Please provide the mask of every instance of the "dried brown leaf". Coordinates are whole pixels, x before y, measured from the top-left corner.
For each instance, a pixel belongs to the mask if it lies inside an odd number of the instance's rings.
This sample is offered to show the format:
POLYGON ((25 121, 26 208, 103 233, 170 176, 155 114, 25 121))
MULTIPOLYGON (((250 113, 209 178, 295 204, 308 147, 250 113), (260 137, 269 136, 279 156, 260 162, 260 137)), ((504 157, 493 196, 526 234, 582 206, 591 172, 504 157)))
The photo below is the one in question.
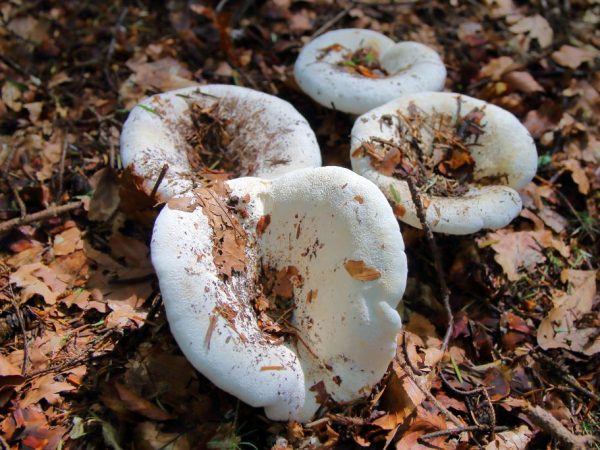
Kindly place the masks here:
POLYGON ((344 267, 353 279, 361 281, 372 281, 380 278, 381 274, 378 270, 372 267, 367 266, 365 262, 361 260, 346 260, 344 263, 344 267))
POLYGON ((562 45, 559 50, 552 53, 552 59, 562 66, 568 67, 572 69, 576 69, 584 63, 593 61, 595 54, 590 50, 576 47, 569 45, 562 45))
POLYGON ((591 355, 600 352, 600 337, 597 332, 597 327, 592 317, 590 322, 585 320, 592 310, 596 293, 596 270, 587 271, 566 269, 561 274, 561 279, 569 282, 571 288, 568 292, 556 295, 553 299, 554 307, 539 325, 537 336, 538 342, 543 349, 558 348, 563 348, 591 355))

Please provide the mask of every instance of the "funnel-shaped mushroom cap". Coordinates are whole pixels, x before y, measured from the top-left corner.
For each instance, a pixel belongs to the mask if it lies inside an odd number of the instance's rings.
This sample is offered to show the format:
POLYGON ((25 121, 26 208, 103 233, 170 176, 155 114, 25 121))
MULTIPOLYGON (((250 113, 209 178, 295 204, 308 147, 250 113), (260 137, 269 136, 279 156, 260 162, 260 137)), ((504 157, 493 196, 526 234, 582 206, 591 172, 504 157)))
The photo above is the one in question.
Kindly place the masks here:
POLYGON ((374 182, 395 206, 395 211, 400 220, 421 228, 407 183, 404 179, 408 173, 418 182, 426 211, 426 220, 433 231, 454 234, 469 234, 484 228, 497 229, 505 226, 520 213, 522 206, 517 189, 524 187, 535 175, 537 167, 537 153, 533 138, 516 117, 506 110, 477 99, 452 93, 423 93, 404 96, 358 117, 352 130, 351 159, 353 170, 374 182), (422 153, 417 156, 416 147, 422 153))
POLYGON ((396 307, 404 292, 407 270, 403 241, 398 224, 386 199, 375 185, 349 170, 336 167, 299 170, 272 180, 241 178, 226 182, 227 192, 221 197, 207 189, 197 189, 169 200, 157 219, 152 240, 152 260, 157 273, 171 330, 185 355, 195 367, 219 387, 255 407, 263 406, 268 417, 275 420, 309 420, 319 406, 315 397, 326 391, 337 401, 348 401, 365 395, 381 378, 393 357, 401 323, 396 307), (287 336, 277 337, 269 331, 279 327, 288 330, 287 336), (280 301, 288 302, 277 311, 269 308, 280 301), (274 312, 271 325, 264 314, 274 312))
POLYGON ((229 85, 206 85, 175 90, 147 98, 133 109, 124 125, 121 137, 121 155, 123 166, 131 169, 136 177, 141 178, 141 187, 147 194, 151 193, 165 164, 168 169, 158 189, 157 196, 159 200, 164 201, 191 188, 203 185, 200 168, 194 166, 194 160, 211 169, 225 159, 235 168, 236 176, 256 176, 272 178, 296 169, 321 166, 321 155, 314 133, 305 119, 291 104, 276 97, 246 88, 229 85), (210 161, 203 161, 202 149, 207 154, 214 153, 210 161))
POLYGON ((446 69, 439 55, 432 49, 420 43, 407 41, 396 43, 382 34, 370 30, 356 29, 341 29, 328 32, 310 42, 301 51, 294 68, 295 77, 302 90, 317 102, 324 106, 348 113, 361 114, 366 112, 404 94, 427 91, 438 91, 443 88, 446 75, 446 69))

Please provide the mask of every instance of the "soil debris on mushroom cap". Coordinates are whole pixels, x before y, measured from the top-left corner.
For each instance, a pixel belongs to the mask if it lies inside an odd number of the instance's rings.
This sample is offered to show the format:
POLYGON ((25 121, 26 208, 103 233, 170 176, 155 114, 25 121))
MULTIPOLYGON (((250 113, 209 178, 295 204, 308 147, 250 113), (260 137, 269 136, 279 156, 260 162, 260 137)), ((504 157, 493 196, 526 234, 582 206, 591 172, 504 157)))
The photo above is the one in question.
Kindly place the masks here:
POLYGON ((393 176, 400 179, 411 177, 420 191, 432 195, 446 197, 459 197, 465 195, 473 183, 482 187, 502 180, 502 175, 474 179, 475 164, 470 149, 479 145, 479 137, 485 133, 485 108, 474 107, 463 115, 461 111, 462 102, 458 97, 456 115, 435 111, 428 113, 419 108, 414 101, 410 102, 407 115, 398 110, 395 114, 388 114, 381 117, 380 122, 381 127, 395 128, 397 139, 386 139, 371 137, 353 152, 354 157, 368 156, 372 167, 385 176, 393 176))
POLYGON ((228 148, 232 138, 225 127, 231 122, 218 116, 219 102, 212 105, 202 107, 199 103, 191 103, 190 108, 191 122, 192 126, 185 137, 188 144, 187 156, 193 170, 202 172, 215 169, 217 166, 222 171, 230 173, 232 178, 239 175, 239 164, 235 165, 238 156, 228 148))
POLYGON ((390 74, 382 67, 380 60, 380 54, 379 50, 371 46, 367 46, 361 47, 353 51, 342 45, 337 43, 321 49, 320 60, 332 52, 341 52, 341 58, 337 63, 338 66, 342 67, 347 71, 354 74, 374 79, 386 77, 390 74))
POLYGON ((304 280, 297 267, 290 265, 278 270, 263 262, 261 266, 261 271, 258 277, 256 297, 252 303, 257 317, 257 323, 262 332, 275 344, 280 344, 291 341, 291 339, 297 336, 297 331, 292 324, 293 314, 296 307, 294 288, 302 288, 304 280))

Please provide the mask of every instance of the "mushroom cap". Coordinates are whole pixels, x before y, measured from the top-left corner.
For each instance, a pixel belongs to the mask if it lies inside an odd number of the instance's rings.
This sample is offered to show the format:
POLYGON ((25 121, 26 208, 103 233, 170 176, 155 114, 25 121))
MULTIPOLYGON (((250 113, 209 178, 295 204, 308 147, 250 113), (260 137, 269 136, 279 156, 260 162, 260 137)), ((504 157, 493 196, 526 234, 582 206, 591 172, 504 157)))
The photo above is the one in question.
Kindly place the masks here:
POLYGON ((132 109, 124 125, 121 137, 121 155, 123 166, 131 169, 135 177, 140 178, 140 186, 147 194, 151 193, 165 164, 169 167, 157 191, 158 201, 165 201, 175 195, 202 184, 188 157, 188 151, 191 147, 186 138, 193 126, 189 107, 192 102, 205 109, 218 104, 215 114, 225 123, 225 128, 231 139, 228 145, 238 156, 241 175, 248 175, 272 178, 296 169, 321 166, 320 150, 313 132, 305 118, 289 103, 274 96, 243 87, 228 85, 205 85, 171 91, 149 97, 132 109))
POLYGON ((223 277, 214 257, 213 243, 216 231, 208 219, 207 208, 213 207, 197 199, 210 195, 208 189, 196 189, 174 198, 165 205, 156 222, 152 240, 152 260, 157 273, 171 331, 183 352, 193 365, 219 387, 255 407, 263 406, 270 419, 308 421, 319 407, 316 398, 320 385, 337 401, 348 401, 365 395, 382 377, 395 353, 396 339, 401 323, 396 307, 405 289, 407 268, 404 246, 398 224, 386 199, 375 185, 349 170, 337 167, 298 170, 272 180, 248 177, 227 181, 229 201, 240 199, 246 213, 229 215, 246 231, 246 263, 244 269, 223 277), (259 328, 254 306, 261 263, 278 270, 294 267, 299 275, 293 291, 294 313, 290 320, 299 338, 276 344, 259 328), (265 216, 270 216, 270 224, 263 226, 265 216))
MULTIPOLYGON (((427 117, 440 112, 456 122, 458 101, 463 114, 475 108, 483 109, 483 133, 478 137, 477 145, 468 149, 474 161, 473 182, 469 184, 467 192, 462 196, 448 197, 420 194, 427 199, 426 220, 433 231, 451 234, 470 234, 484 228, 495 229, 504 227, 520 213, 522 206, 520 197, 516 190, 525 186, 535 175, 537 168, 537 154, 534 141, 529 132, 512 113, 491 104, 468 96, 451 93, 431 93, 405 95, 361 116, 356 120, 351 133, 351 161, 353 170, 375 183, 392 203, 401 205, 405 212, 399 219, 417 228, 421 227, 407 182, 392 176, 386 176, 373 167, 369 155, 359 155, 355 150, 374 137, 398 143, 405 139, 400 135, 397 124, 391 124, 381 118, 400 113, 405 117, 410 117, 409 108, 413 105, 427 117), (478 180, 488 179, 496 177, 495 185, 477 185, 478 180)), ((432 135, 425 126, 422 130, 423 141, 421 148, 431 152, 432 135)))
POLYGON ((326 107, 353 114, 362 114, 403 94, 427 91, 440 91, 444 86, 447 71, 438 53, 426 45, 410 41, 396 43, 387 37, 375 31, 360 29, 340 29, 323 34, 309 43, 301 50, 294 67, 295 78, 302 90, 318 103, 326 107), (389 75, 382 78, 370 78, 350 72, 339 64, 344 60, 344 55, 366 47, 372 48, 378 52, 380 65, 389 75), (336 50, 333 46, 344 46, 336 50))

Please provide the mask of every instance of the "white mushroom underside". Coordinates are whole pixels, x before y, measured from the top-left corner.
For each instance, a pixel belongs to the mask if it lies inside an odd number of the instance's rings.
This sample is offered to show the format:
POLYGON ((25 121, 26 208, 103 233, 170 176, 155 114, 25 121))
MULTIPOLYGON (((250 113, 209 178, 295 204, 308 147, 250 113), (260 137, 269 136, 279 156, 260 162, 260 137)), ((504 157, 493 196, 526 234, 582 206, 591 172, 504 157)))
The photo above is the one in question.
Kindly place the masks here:
MULTIPOLYGON (((396 335, 400 328, 400 318, 395 309, 404 292, 406 277, 406 262, 402 237, 390 206, 376 186, 346 169, 329 167, 301 170, 270 181, 253 178, 242 178, 228 182, 232 196, 243 197, 249 193, 248 215, 242 222, 250 237, 257 240, 248 249, 248 272, 236 275, 228 283, 219 278, 212 256, 212 230, 201 208, 187 212, 165 206, 156 222, 152 242, 152 259, 157 272, 171 329, 183 352, 193 365, 218 386, 253 406, 264 406, 267 416, 276 420, 309 420, 319 406, 310 388, 323 381, 325 389, 338 401, 352 400, 366 394, 380 380, 395 352, 396 335), (297 329, 301 339, 277 345, 268 342, 259 327, 252 305, 253 285, 260 261, 274 268, 296 267, 305 282, 294 290, 295 308, 292 323, 297 329), (343 264, 349 260, 360 261, 380 272, 380 277, 370 282, 353 279, 343 264), (237 311, 233 322, 213 313, 221 304, 237 311), (263 215, 270 215, 271 221, 261 237, 256 234, 256 225, 263 215), (311 290, 315 295, 308 301, 311 290)), ((183 195, 192 199, 194 192, 183 195)))
POLYGON ((439 55, 432 49, 422 44, 410 41, 397 43, 379 33, 370 30, 356 29, 341 29, 326 33, 312 41, 303 48, 295 64, 294 72, 296 80, 304 92, 321 105, 348 113, 361 114, 381 105, 405 93, 442 90, 446 75, 446 69, 439 55), (391 75, 382 78, 374 79, 357 74, 340 65, 345 54, 366 47, 370 47, 379 52, 380 65, 391 75), (324 50, 337 44, 343 46, 343 50, 333 50, 325 52, 324 50))
POLYGON ((143 180, 142 188, 147 194, 151 193, 165 164, 169 167, 158 189, 157 198, 163 202, 198 185, 199 178, 189 162, 187 152, 190 146, 185 137, 192 129, 190 106, 192 102, 206 108, 218 103, 218 111, 232 140, 229 145, 239 157, 240 174, 272 178, 299 168, 317 167, 321 165, 320 151, 314 133, 307 122, 291 104, 274 96, 242 87, 229 85, 207 85, 180 89, 149 97, 132 109, 124 125, 121 137, 121 155, 123 166, 131 168, 134 174, 143 180))
MULTIPOLYGON (((398 143, 401 139, 396 126, 388 126, 381 120, 383 116, 394 115, 399 111, 406 117, 410 117, 408 109, 412 102, 425 116, 435 112, 449 115, 454 122, 457 117, 457 99, 460 97, 462 116, 474 108, 484 109, 484 133, 478 138, 478 145, 469 148, 475 162, 474 181, 466 194, 458 197, 447 197, 423 195, 427 200, 426 221, 433 231, 452 234, 469 234, 484 228, 495 229, 505 226, 520 213, 522 206, 520 197, 516 190, 525 186, 535 175, 537 167, 537 153, 533 139, 527 130, 514 115, 499 107, 471 97, 450 93, 422 93, 405 95, 359 117, 356 121, 351 134, 351 161, 353 170, 375 183, 392 203, 399 203, 407 212, 399 219, 420 229, 420 225, 407 183, 395 177, 384 175, 374 168, 368 155, 360 156, 353 153, 358 147, 376 137, 398 143), (478 186, 476 180, 498 176, 498 185, 478 186)), ((426 151, 431 148, 432 135, 423 129, 424 142, 420 147, 426 151)))

